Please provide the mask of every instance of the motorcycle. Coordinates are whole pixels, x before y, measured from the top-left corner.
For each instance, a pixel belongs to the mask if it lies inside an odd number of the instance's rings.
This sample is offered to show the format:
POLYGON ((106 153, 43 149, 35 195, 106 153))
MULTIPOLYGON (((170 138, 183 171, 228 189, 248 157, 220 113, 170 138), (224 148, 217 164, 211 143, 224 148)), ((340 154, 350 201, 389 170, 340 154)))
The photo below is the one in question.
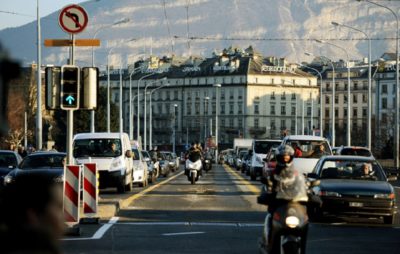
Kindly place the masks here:
POLYGON ((210 158, 206 158, 204 161, 204 168, 206 172, 210 171, 212 168, 212 163, 210 158))
MULTIPOLYGON (((265 220, 263 234, 259 241, 259 249, 260 253, 271 254, 304 254, 306 250, 306 245, 309 222, 307 212, 307 206, 308 198, 307 185, 301 175, 296 177, 296 180, 279 179, 279 175, 274 177, 279 181, 277 194, 276 192, 275 208, 272 213, 268 213, 265 220)), ((266 204, 264 200, 258 199, 259 204, 266 204)), ((269 191, 265 189, 264 190, 266 194, 269 191)))
POLYGON ((189 159, 186 160, 185 168, 188 179, 191 183, 192 184, 196 184, 194 183, 198 181, 200 174, 201 169, 202 171, 202 163, 201 159, 199 159, 195 161, 194 162, 189 159))

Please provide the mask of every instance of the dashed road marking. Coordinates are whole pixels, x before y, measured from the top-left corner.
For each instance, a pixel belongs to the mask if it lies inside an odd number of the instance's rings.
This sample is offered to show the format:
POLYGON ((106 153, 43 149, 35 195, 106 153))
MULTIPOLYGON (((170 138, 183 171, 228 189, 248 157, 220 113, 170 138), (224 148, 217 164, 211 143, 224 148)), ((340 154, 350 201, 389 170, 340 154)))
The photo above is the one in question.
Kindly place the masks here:
POLYGON ((205 234, 205 232, 182 232, 178 233, 167 233, 161 234, 164 236, 175 236, 190 235, 205 234))

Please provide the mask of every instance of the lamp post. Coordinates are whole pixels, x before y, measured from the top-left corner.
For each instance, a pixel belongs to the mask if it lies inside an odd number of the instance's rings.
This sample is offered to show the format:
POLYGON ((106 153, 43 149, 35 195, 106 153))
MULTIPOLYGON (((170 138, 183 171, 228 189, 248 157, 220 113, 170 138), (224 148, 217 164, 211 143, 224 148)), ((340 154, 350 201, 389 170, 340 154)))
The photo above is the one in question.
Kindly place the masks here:
MULTIPOLYGON (((321 71, 320 73, 317 69, 304 65, 301 64, 299 65, 305 68, 309 69, 316 72, 318 75, 320 79, 320 114, 319 118, 320 132, 320 136, 323 137, 322 122, 322 90, 322 76, 321 71)), ((311 121, 313 121, 312 119, 311 121)), ((313 110, 312 111, 313 113, 313 110)))
POLYGON ((152 115, 153 111, 152 106, 152 94, 156 91, 164 87, 169 86, 169 83, 163 85, 151 90, 150 95, 150 107, 149 124, 149 132, 150 130, 149 137, 149 145, 150 151, 153 147, 152 146, 152 135, 153 131, 152 124, 152 115))
POLYGON ((167 80, 167 79, 165 76, 163 79, 157 80, 146 85, 144 91, 144 148, 146 151, 147 147, 147 89, 149 86, 161 81, 161 82, 167 80))
POLYGON ((146 78, 156 74, 157 73, 150 73, 145 75, 140 78, 139 79, 137 85, 137 93, 138 97, 137 102, 137 135, 137 140, 140 141, 141 141, 140 138, 140 84, 142 80, 146 78))
POLYGON ((203 119, 204 125, 204 141, 206 144, 207 134, 207 122, 206 113, 209 111, 205 109, 209 108, 208 107, 208 102, 210 99, 210 97, 205 97, 204 100, 204 115, 203 119))
POLYGON ((173 118, 173 122, 172 120, 173 127, 172 125, 173 129, 173 153, 176 153, 176 129, 175 125, 176 117, 176 112, 178 105, 176 104, 174 104, 174 109, 173 114, 174 112, 173 118))
POLYGON ((399 153, 400 146, 399 142, 400 136, 399 121, 400 96, 399 91, 399 36, 399 20, 398 16, 395 11, 388 7, 384 5, 374 2, 367 0, 356 0, 359 1, 364 1, 377 6, 385 9, 392 13, 396 20, 396 77, 395 96, 396 100, 395 107, 395 136, 394 134, 395 148, 394 150, 395 154, 395 167, 399 167, 400 162, 399 153))
MULTIPOLYGON (((103 26, 97 29, 94 34, 93 37, 93 39, 95 39, 98 33, 102 30, 106 28, 125 23, 129 22, 129 20, 130 19, 126 18, 125 19, 118 21, 110 25, 103 26)), ((90 132, 93 133, 95 132, 95 111, 93 110, 92 109, 90 113, 91 117, 90 128, 90 132)), ((94 47, 92 47, 92 67, 95 67, 95 62, 94 47)))
POLYGON ((132 141, 134 139, 133 134, 133 104, 134 98, 135 98, 139 95, 136 95, 133 99, 132 96, 132 75, 138 70, 142 68, 140 67, 133 69, 131 73, 129 75, 129 117, 129 136, 132 141))
POLYGON ((42 148, 42 117, 41 106, 42 102, 41 97, 41 88, 42 84, 41 73, 41 32, 40 11, 40 2, 41 1, 37 0, 37 102, 36 123, 36 144, 37 150, 41 150, 42 148))
POLYGON ((212 85, 216 88, 216 106, 215 123, 215 140, 216 144, 215 157, 215 161, 218 161, 218 153, 219 149, 218 138, 218 127, 219 127, 218 123, 219 105, 219 89, 217 88, 221 88, 221 84, 216 84, 212 85))
MULTIPOLYGON (((347 77, 348 81, 347 94, 348 99, 347 100, 347 146, 351 146, 351 97, 350 99, 351 93, 351 88, 350 69, 350 60, 349 56, 348 51, 344 48, 332 43, 320 40, 315 40, 316 42, 321 43, 327 44, 333 46, 342 50, 346 54, 347 58, 347 77)), ((335 84, 333 84, 333 87, 335 87, 335 84)), ((335 100, 335 98, 332 99, 335 100)))
POLYGON ((361 33, 364 34, 368 41, 368 103, 367 108, 368 106, 367 127, 367 146, 371 151, 372 147, 371 143, 372 141, 372 102, 372 84, 371 55, 371 40, 368 34, 361 30, 344 24, 340 24, 337 22, 330 22, 335 26, 339 26, 347 28, 361 33))
MULTIPOLYGON (((336 146, 335 145, 335 69, 332 60, 327 57, 323 56, 320 56, 325 59, 330 63, 332 70, 332 84, 333 82, 332 91, 332 101, 331 103, 332 119, 331 127, 332 131, 332 147, 336 146)), ((305 52, 305 54, 309 56, 313 56, 313 54, 308 52, 305 52)), ((350 113, 349 111, 348 114, 350 113)), ((322 108, 322 105, 321 106, 322 108)))

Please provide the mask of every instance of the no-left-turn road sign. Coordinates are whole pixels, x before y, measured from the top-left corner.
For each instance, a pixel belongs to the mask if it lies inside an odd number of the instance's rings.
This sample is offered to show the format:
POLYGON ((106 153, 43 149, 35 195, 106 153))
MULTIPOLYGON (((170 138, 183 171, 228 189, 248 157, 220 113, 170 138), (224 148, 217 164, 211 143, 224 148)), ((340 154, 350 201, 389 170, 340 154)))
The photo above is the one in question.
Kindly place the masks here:
POLYGON ((83 31, 86 27, 88 23, 88 15, 84 8, 78 5, 68 5, 61 10, 59 17, 59 24, 60 26, 65 32, 73 34, 79 33, 83 31))

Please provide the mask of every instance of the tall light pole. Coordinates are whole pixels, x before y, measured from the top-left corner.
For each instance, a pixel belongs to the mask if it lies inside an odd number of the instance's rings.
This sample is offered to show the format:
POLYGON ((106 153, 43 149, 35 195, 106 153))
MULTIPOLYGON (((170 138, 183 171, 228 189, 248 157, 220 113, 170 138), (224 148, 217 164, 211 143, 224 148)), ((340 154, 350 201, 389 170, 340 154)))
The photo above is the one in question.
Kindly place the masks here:
POLYGON ((149 124, 149 132, 150 130, 149 137, 149 145, 150 151, 153 147, 152 146, 152 135, 153 131, 152 124, 152 115, 153 111, 152 106, 152 94, 156 91, 167 86, 169 86, 169 83, 168 83, 151 90, 150 95, 150 107, 149 124))
POLYGON ((207 120, 206 113, 209 111, 205 109, 209 108, 208 107, 208 102, 210 99, 210 97, 205 97, 204 100, 204 115, 203 119, 204 125, 204 141, 206 144, 207 134, 207 120))
POLYGON ((40 10, 40 2, 41 1, 37 0, 37 102, 36 123, 36 146, 37 150, 41 150, 42 148, 42 117, 41 106, 42 102, 41 97, 41 88, 42 84, 41 75, 41 31, 40 10))
MULTIPOLYGON (((332 100, 331 105, 332 117, 332 121, 331 125, 332 133, 331 132, 332 138, 332 147, 335 147, 335 69, 332 60, 327 57, 323 56, 319 56, 325 59, 330 63, 332 70, 332 84, 333 82, 332 91, 332 100)), ((309 56, 313 56, 313 54, 308 52, 305 52, 305 54, 309 56)), ((349 97, 348 99, 350 99, 349 97)), ((348 113, 349 115, 349 112, 348 113)))
POLYGON ((149 86, 161 81, 162 82, 168 79, 165 77, 161 79, 160 79, 147 84, 145 87, 144 92, 144 150, 148 149, 147 148, 147 89, 149 86))
POLYGON ((173 114, 174 112, 172 124, 173 124, 173 153, 176 153, 176 128, 175 124, 176 120, 176 112, 178 105, 176 104, 174 104, 174 109, 173 114))
POLYGON ((134 140, 133 133, 133 115, 134 117, 133 110, 133 104, 134 98, 135 98, 139 95, 137 94, 133 99, 132 96, 132 77, 135 73, 138 70, 142 68, 140 67, 133 69, 132 71, 129 75, 129 136, 131 140, 134 140))
POLYGON ((395 167, 399 168, 400 164, 400 160, 399 156, 400 144, 399 145, 400 139, 400 131, 399 126, 400 122, 399 117, 400 99, 399 88, 399 35, 399 20, 398 16, 395 11, 388 7, 384 5, 374 2, 367 0, 356 0, 359 1, 364 1, 377 6, 384 8, 390 12, 392 13, 396 20, 396 77, 395 96, 396 100, 395 107, 395 133, 394 137, 395 145, 395 157, 395 167))
MULTIPOLYGON (((350 60, 349 56, 348 51, 344 48, 332 43, 320 40, 315 40, 316 42, 321 43, 322 43, 333 46, 342 50, 346 54, 347 58, 347 81, 348 79, 347 94, 348 99, 347 102, 347 146, 351 146, 351 96, 351 88, 350 69, 350 60)), ((332 85, 335 86, 335 84, 332 85)), ((335 99, 334 97, 333 100, 335 99)))
POLYGON ((335 26, 339 26, 343 27, 362 33, 367 38, 368 42, 368 101, 367 108, 368 106, 367 127, 367 145, 368 149, 372 150, 372 143, 371 145, 372 139, 372 102, 373 104, 372 97, 372 73, 371 62, 371 40, 368 34, 361 30, 344 24, 340 24, 337 22, 330 22, 335 26))
POLYGON ((218 130, 219 126, 218 122, 219 106, 219 88, 221 88, 221 84, 216 84, 212 85, 216 88, 216 106, 215 123, 215 141, 216 145, 215 156, 215 161, 218 161, 219 143, 218 138, 218 130))
MULTIPOLYGON (((95 39, 98 33, 102 30, 106 28, 112 27, 112 26, 121 24, 129 22, 129 20, 130 19, 126 18, 125 19, 118 21, 110 25, 103 26, 97 29, 94 34, 93 37, 93 39, 95 39)), ((90 128, 90 132, 93 133, 95 132, 95 111, 93 110, 92 109, 90 113, 91 117, 90 128)), ((95 67, 95 62, 94 47, 92 47, 92 67, 95 67)))
POLYGON ((323 137, 322 122, 322 104, 322 76, 321 72, 314 68, 304 65, 301 64, 299 65, 305 68, 309 69, 316 72, 318 75, 320 79, 320 114, 319 118, 320 132, 320 136, 323 137))
POLYGON ((140 84, 142 80, 153 75, 158 74, 156 73, 150 73, 145 75, 140 78, 139 79, 137 85, 137 93, 138 97, 137 102, 137 136, 137 140, 143 142, 140 139, 140 84))

